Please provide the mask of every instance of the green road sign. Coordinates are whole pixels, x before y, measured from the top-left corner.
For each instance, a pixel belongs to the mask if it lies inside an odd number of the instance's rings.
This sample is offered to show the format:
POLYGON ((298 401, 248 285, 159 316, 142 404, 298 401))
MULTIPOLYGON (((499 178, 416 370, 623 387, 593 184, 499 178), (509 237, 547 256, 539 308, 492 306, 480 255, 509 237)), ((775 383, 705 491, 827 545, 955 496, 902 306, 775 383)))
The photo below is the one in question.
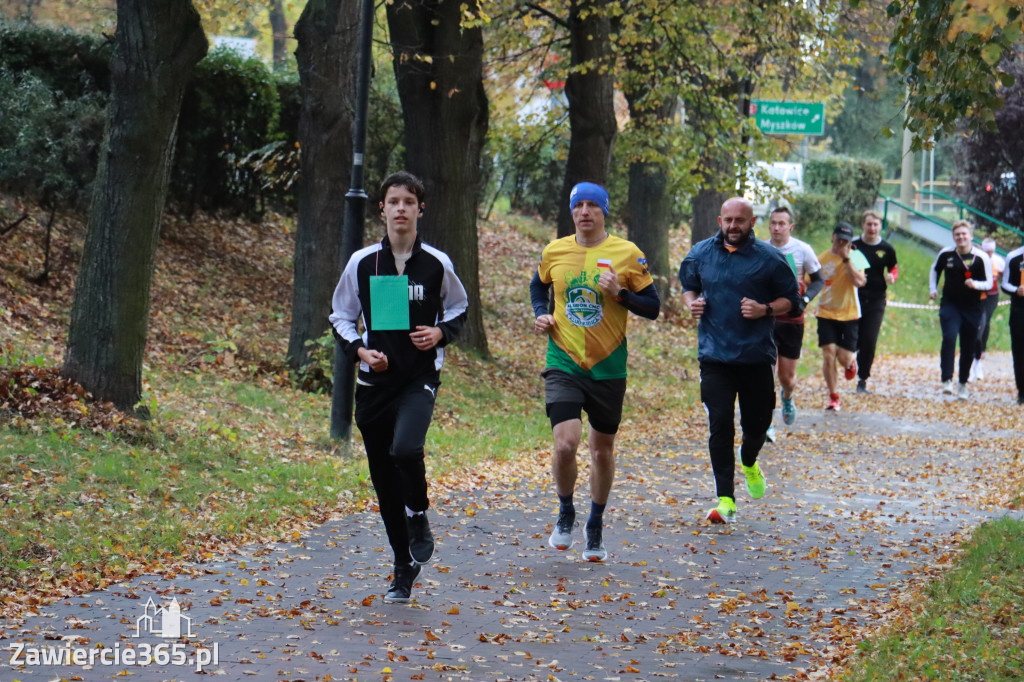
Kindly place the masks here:
POLYGON ((766 134, 787 134, 824 135, 824 103, 775 101, 771 100, 751 100, 750 115, 754 116, 759 129, 766 134))

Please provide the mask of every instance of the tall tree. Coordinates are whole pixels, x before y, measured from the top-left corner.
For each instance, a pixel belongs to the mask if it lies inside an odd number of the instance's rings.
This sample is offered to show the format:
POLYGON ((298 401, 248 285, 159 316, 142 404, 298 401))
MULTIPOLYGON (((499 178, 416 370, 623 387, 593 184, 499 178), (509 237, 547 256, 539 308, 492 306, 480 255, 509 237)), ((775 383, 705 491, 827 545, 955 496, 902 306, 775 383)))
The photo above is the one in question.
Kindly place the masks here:
POLYGON ((182 94, 196 63, 205 55, 208 46, 198 15, 190 0, 118 0, 114 55, 111 62, 111 94, 105 138, 90 211, 89 222, 76 288, 67 347, 62 373, 81 384, 99 399, 109 400, 122 409, 133 409, 141 399, 141 378, 156 247, 182 94))
POLYGON ((914 134, 913 149, 919 149, 929 144, 929 139, 954 132, 960 117, 968 117, 991 128, 995 127, 994 113, 1002 104, 1000 89, 1014 84, 1014 76, 1004 69, 1002 59, 1013 52, 1022 39, 1024 8, 1019 1, 941 0, 893 0, 888 7, 888 16, 899 18, 890 45, 890 58, 894 69, 901 77, 908 90, 908 127, 914 134))
POLYGON ((558 237, 573 234, 575 230, 567 200, 573 186, 581 181, 590 181, 606 185, 618 127, 614 109, 615 59, 611 41, 611 20, 609 12, 610 0, 570 0, 568 17, 565 22, 570 38, 570 69, 565 85, 570 125, 570 141, 557 224, 558 237))
POLYGON ((676 118, 679 111, 678 89, 671 71, 656 56, 664 46, 664 37, 654 19, 665 7, 657 3, 638 4, 637 11, 630 14, 632 19, 620 27, 619 40, 626 64, 619 80, 628 104, 630 118, 625 145, 629 162, 628 221, 630 238, 644 253, 662 299, 667 299, 673 277, 673 268, 669 261, 668 231, 672 204, 669 170, 675 152, 673 131, 679 128, 676 118))
POLYGON ((352 118, 354 91, 359 0, 309 0, 295 27, 302 102, 298 130, 301 161, 301 175, 298 196, 298 213, 294 260, 294 282, 288 362, 297 371, 309 362, 308 342, 320 337, 328 328, 332 294, 340 274, 345 193, 349 187, 352 150, 352 118))
POLYGON ((268 11, 268 19, 271 27, 272 55, 272 63, 275 71, 279 71, 285 68, 287 61, 286 47, 288 35, 287 19, 282 0, 270 0, 268 11))
POLYGON ((691 23, 703 43, 688 43, 706 55, 706 62, 694 84, 699 86, 685 94, 688 117, 704 153, 696 170, 703 182, 693 201, 693 240, 713 234, 718 229, 715 220, 723 197, 735 193, 737 182, 745 185, 747 168, 755 155, 771 150, 749 119, 751 98, 827 101, 834 111, 846 82, 839 67, 854 60, 858 43, 847 31, 852 11, 838 0, 821 0, 815 3, 794 3, 783 0, 761 0, 741 3, 702 3, 708 16, 716 16, 716 22, 691 23))
POLYGON ((486 355, 488 351, 480 301, 477 208, 481 197, 480 176, 481 153, 488 127, 488 101, 483 85, 483 44, 479 6, 475 0, 461 3, 450 0, 397 0, 386 5, 397 86, 402 105, 406 134, 407 168, 425 181, 428 191, 427 209, 418 224, 423 237, 448 253, 471 298, 468 319, 460 342, 486 355))
MULTIPOLYGON (((1024 44, 1004 59, 1000 66, 1003 71, 1015 77, 1015 84, 1000 90, 1001 105, 993 112, 995 128, 979 125, 974 120, 966 119, 961 122, 962 135, 957 138, 955 157, 957 172, 953 175, 959 198, 982 211, 1018 228, 1024 224, 1024 137, 1021 133, 1024 128, 1024 44)), ((1004 241, 1003 246, 1016 245, 1016 237, 1009 237, 1015 241, 1004 241)))

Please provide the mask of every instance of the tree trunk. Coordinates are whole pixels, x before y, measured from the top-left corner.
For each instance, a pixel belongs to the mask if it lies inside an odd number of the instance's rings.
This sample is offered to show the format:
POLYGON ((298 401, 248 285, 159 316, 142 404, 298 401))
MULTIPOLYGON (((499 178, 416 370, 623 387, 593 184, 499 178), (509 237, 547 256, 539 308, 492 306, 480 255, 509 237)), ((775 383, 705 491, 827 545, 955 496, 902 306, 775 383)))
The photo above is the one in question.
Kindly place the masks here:
POLYGON ((349 187, 352 152, 352 123, 358 26, 359 0, 309 0, 295 27, 296 51, 302 96, 298 133, 300 145, 301 175, 298 193, 298 212, 294 259, 294 281, 288 365, 297 371, 308 363, 309 351, 307 342, 318 338, 328 330, 332 295, 341 272, 342 236, 345 196, 349 187))
MULTIPOLYGON (((651 273, 663 301, 667 299, 675 270, 669 262, 669 246, 668 233, 672 198, 667 194, 668 180, 664 164, 660 162, 633 161, 629 167, 629 237, 644 253, 651 273)), ((664 139, 666 129, 673 124, 678 108, 678 100, 673 97, 665 97, 659 106, 651 108, 643 103, 650 90, 645 84, 638 89, 626 93, 632 125, 645 140, 652 140, 651 144, 658 147, 658 140, 664 139)), ((662 150, 654 148, 654 157, 663 158, 662 150)), ((654 74, 646 83, 654 83, 654 74)))
POLYGON ((151 286, 160 221, 166 193, 175 133, 183 92, 196 63, 206 54, 207 44, 199 16, 189 0, 118 0, 115 52, 111 62, 111 95, 106 129, 72 312, 63 375, 83 385, 99 399, 109 400, 122 409, 134 409, 141 397, 141 371, 146 339, 151 286))
POLYGON ((590 181, 606 186, 617 127, 614 109, 614 73, 610 34, 610 20, 607 13, 607 0, 571 0, 569 22, 572 71, 566 80, 565 91, 568 101, 570 128, 570 142, 562 192, 560 196, 557 229, 558 237, 574 234, 575 230, 568 201, 571 188, 580 181, 590 181))
POLYGON ((268 16, 272 32, 272 62, 274 71, 280 71, 284 69, 287 59, 287 46, 288 30, 287 21, 283 6, 282 0, 271 0, 268 9, 268 16))
POLYGON ((713 236, 720 230, 717 220, 720 214, 721 206, 731 193, 713 189, 701 188, 692 199, 693 222, 691 230, 691 240, 693 244, 713 236))
MULTIPOLYGON (((727 147, 723 145, 714 149, 715 157, 703 156, 700 163, 701 188, 692 199, 693 222, 691 228, 691 240, 692 244, 713 236, 720 230, 717 220, 721 207, 725 200, 736 194, 736 180, 735 161, 732 155, 726 151, 727 147)), ((699 126, 699 119, 694 124, 695 128, 699 126)))
POLYGON ((666 194, 667 180, 664 167, 656 163, 634 162, 629 165, 629 237, 644 253, 650 271, 663 301, 667 298, 673 270, 669 262, 668 221, 670 201, 666 194))
POLYGON ((480 299, 477 209, 482 195, 480 157, 488 126, 488 104, 482 77, 483 43, 481 29, 460 26, 465 12, 476 14, 478 6, 475 0, 462 4, 441 0, 398 0, 387 4, 387 16, 392 42, 397 89, 402 103, 408 170, 423 179, 427 187, 427 206, 419 222, 419 230, 425 241, 440 248, 449 255, 470 297, 467 323, 459 342, 487 356, 488 350, 480 299))

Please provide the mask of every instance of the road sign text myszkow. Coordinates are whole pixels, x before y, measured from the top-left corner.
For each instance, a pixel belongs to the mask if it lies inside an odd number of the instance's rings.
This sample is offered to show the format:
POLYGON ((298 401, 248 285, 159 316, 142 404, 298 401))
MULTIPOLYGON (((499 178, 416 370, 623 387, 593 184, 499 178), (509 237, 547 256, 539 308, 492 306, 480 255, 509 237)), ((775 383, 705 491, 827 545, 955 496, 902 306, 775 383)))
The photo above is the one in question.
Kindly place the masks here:
POLYGON ((754 116, 759 129, 766 134, 789 134, 824 135, 824 103, 796 102, 791 102, 767 100, 751 100, 750 115, 754 116))

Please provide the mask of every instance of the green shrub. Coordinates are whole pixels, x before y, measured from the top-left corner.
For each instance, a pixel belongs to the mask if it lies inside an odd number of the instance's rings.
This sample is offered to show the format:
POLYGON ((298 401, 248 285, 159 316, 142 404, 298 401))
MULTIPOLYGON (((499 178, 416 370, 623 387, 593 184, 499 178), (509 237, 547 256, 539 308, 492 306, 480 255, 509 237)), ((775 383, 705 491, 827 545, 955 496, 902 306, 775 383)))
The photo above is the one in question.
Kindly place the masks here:
POLYGON ((76 33, 69 30, 55 30, 28 24, 13 24, 0 22, 0 66, 18 74, 29 74, 39 79, 55 92, 61 93, 68 100, 75 100, 98 91, 105 93, 109 92, 109 63, 113 50, 113 44, 101 37, 76 33))
POLYGON ((874 206, 884 173, 883 165, 876 161, 867 161, 838 157, 812 160, 806 164, 804 174, 804 184, 807 191, 814 194, 831 196, 835 200, 836 210, 832 222, 844 220, 856 226, 860 225, 862 212, 874 206))
POLYGON ((17 74, 0 66, 0 186, 11 192, 36 198, 47 208, 83 208, 87 205, 91 185, 95 175, 99 142, 102 138, 105 120, 106 96, 97 90, 86 91, 76 97, 71 97, 29 72, 17 74))
POLYGON ((183 97, 169 199, 176 202, 189 214, 197 207, 207 210, 227 208, 239 213, 254 210, 259 199, 260 183, 253 170, 240 163, 249 153, 266 145, 271 134, 277 130, 279 107, 275 80, 270 70, 258 59, 246 59, 227 49, 215 49, 197 65, 194 76, 183 97))
POLYGON ((496 191, 509 196, 512 211, 536 215, 551 221, 558 215, 567 157, 569 137, 561 112, 553 110, 543 114, 534 114, 504 127, 499 123, 495 124, 489 137, 487 152, 494 166, 493 175, 498 186, 496 191))
MULTIPOLYGON (((215 50, 199 63, 183 98, 168 194, 169 205, 190 214, 195 209, 249 213, 261 211, 268 200, 279 206, 293 207, 299 170, 298 131, 302 93, 296 73, 275 74, 259 60, 242 58, 228 50, 215 50)), ((110 88, 109 63, 114 46, 104 38, 0 22, 0 69, 8 71, 1 100, 0 151, 8 167, 0 181, 15 192, 86 194, 95 172, 102 135, 103 112, 110 88), (61 173, 53 172, 57 159, 63 159, 61 173), (75 180, 75 188, 63 188, 66 180, 75 180)), ((402 113, 391 69, 378 73, 371 86, 366 158, 369 187, 404 162, 402 113)))
POLYGON ((836 222, 837 206, 835 199, 829 194, 819 194, 806 192, 794 196, 793 207, 795 214, 794 223, 801 239, 807 241, 812 234, 830 234, 836 222))

